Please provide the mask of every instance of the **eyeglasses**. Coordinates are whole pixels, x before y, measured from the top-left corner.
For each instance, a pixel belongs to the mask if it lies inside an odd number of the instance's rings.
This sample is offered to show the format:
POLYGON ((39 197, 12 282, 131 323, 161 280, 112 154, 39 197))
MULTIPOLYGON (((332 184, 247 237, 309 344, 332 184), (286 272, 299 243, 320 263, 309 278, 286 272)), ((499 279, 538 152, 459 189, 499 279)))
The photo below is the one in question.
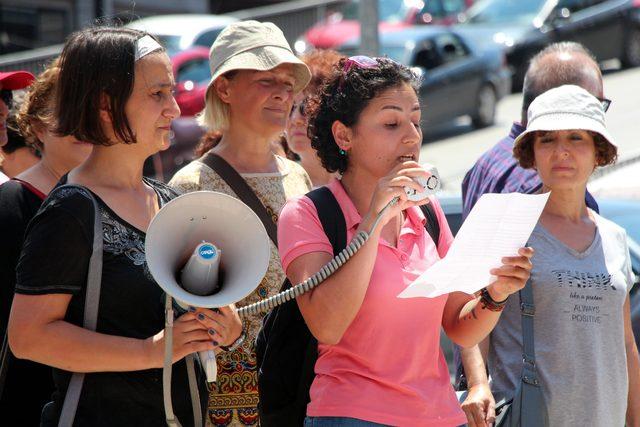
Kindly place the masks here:
POLYGON ((307 98, 304 98, 303 100, 296 104, 296 103, 293 104, 291 110, 288 117, 292 117, 295 111, 298 110, 299 114, 303 117, 306 117, 307 98))
POLYGON ((351 69, 355 66, 366 69, 369 68, 374 68, 378 66, 378 62, 377 62, 376 58, 372 58, 364 55, 353 56, 348 58, 344 63, 343 68, 343 73, 345 74, 351 69))
POLYGON ((346 78, 347 74, 351 69, 355 68, 359 68, 366 69, 375 68, 379 66, 378 59, 384 59, 395 63, 396 62, 388 58, 374 58, 363 55, 356 55, 358 56, 353 56, 346 59, 343 65, 343 71, 340 83, 338 88, 339 92, 343 88, 346 78))
POLYGON ((7 108, 11 109, 13 102, 13 98, 12 91, 8 90, 4 89, 6 90, 0 90, 0 99, 6 104, 7 108))
POLYGON ((596 97, 600 102, 603 108, 604 112, 607 112, 612 102, 612 100, 605 98, 596 97))

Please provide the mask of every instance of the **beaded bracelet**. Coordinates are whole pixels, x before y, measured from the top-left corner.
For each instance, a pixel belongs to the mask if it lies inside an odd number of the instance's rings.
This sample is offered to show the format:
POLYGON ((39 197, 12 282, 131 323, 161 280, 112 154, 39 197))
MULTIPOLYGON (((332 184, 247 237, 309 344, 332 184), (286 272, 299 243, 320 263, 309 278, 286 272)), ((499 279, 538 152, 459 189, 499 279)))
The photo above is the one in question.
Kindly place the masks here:
POLYGON ((508 299, 508 298, 502 301, 495 301, 491 296, 487 288, 485 286, 480 292, 480 300, 482 309, 487 309, 491 311, 497 312, 501 312, 504 308, 508 299))

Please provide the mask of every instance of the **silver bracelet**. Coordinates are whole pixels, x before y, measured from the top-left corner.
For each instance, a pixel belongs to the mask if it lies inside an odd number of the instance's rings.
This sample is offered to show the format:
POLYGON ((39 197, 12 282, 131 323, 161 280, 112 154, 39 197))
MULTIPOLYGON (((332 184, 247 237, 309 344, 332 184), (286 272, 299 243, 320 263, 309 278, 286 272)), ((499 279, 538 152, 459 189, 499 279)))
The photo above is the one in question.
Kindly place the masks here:
POLYGON ((245 331, 243 328, 242 332, 238 338, 229 346, 220 346, 220 347, 223 351, 230 352, 237 350, 243 343, 244 342, 246 337, 245 331))

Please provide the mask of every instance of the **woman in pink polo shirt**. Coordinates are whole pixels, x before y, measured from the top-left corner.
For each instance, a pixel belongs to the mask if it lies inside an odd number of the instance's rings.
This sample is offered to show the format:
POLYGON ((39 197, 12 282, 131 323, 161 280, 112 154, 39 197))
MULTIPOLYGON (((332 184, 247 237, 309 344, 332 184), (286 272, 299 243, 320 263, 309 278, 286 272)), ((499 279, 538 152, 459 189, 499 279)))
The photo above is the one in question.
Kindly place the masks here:
MULTIPOLYGON (((434 298, 398 299, 397 295, 432 264, 446 255, 453 238, 441 208, 435 198, 430 198, 440 225, 439 247, 435 246, 424 227, 426 220, 416 203, 407 200, 404 190, 405 185, 420 190, 413 178, 430 176, 417 164, 422 138, 416 76, 407 68, 388 59, 358 56, 342 60, 320 94, 310 105, 310 137, 324 167, 330 172, 341 172, 342 178, 327 184, 344 212, 348 242, 360 229, 369 231, 377 214, 396 196, 401 201, 386 212, 370 239, 354 257, 320 286, 297 300, 307 325, 319 343, 319 353, 305 422, 306 426, 361 426, 382 425, 425 426, 457 426, 466 422, 450 383, 448 370, 438 341, 441 325, 452 340, 463 346, 474 345, 489 333, 499 318, 501 308, 508 296, 522 288, 529 276, 531 249, 520 249, 520 256, 503 258, 504 265, 492 272, 497 278, 478 299, 459 292, 434 298)), ((323 230, 313 203, 305 196, 291 200, 284 208, 279 219, 279 248, 284 270, 292 283, 298 283, 313 274, 332 258, 332 247, 323 230)))

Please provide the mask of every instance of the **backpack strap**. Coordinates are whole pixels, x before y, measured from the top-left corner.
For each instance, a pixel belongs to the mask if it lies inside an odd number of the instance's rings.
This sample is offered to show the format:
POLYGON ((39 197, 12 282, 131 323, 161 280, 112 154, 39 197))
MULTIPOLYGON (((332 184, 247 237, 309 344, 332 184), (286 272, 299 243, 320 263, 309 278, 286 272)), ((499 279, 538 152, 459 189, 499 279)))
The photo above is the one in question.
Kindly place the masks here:
POLYGON ((432 204, 428 203, 429 204, 421 205, 420 207, 426 219, 425 228, 431 237, 435 244, 436 248, 438 247, 439 243, 440 229, 440 225, 434 208, 432 204))
MULTIPOLYGON (((347 245, 347 237, 346 222, 341 208, 332 192, 326 187, 321 187, 310 192, 306 195, 314 204, 325 233, 332 245, 334 256, 341 252, 347 245)), ((309 401, 309 390, 315 376, 315 364, 317 360, 318 352, 318 344, 316 339, 311 334, 311 338, 305 350, 305 354, 302 369, 302 373, 298 387, 298 391, 296 395, 296 407, 304 409, 309 401)))
POLYGON ((328 187, 321 187, 310 192, 306 195, 314 204, 318 213, 319 219, 323 227, 325 233, 332 245, 334 256, 341 252, 347 245, 347 237, 346 222, 342 210, 335 197, 328 187))
POLYGON ((534 386, 539 386, 539 382, 536 369, 535 360, 534 327, 534 321, 535 309, 531 279, 529 279, 523 289, 519 291, 522 328, 523 350, 523 369, 521 379, 524 382, 534 386))
MULTIPOLYGON (((86 329, 96 331, 102 274, 103 250, 103 235, 101 215, 101 210, 93 194, 87 188, 77 185, 63 185, 52 190, 49 196, 62 188, 79 187, 86 196, 92 201, 94 208, 94 220, 93 243, 92 252, 89 263, 85 301, 83 327, 86 329)), ((67 389, 58 425, 60 427, 69 427, 73 425, 85 375, 84 373, 73 373, 67 389)))
POLYGON ((250 207, 259 218, 263 224, 270 238, 277 248, 278 244, 277 241, 277 227, 273 216, 257 196, 254 191, 233 167, 221 157, 216 154, 208 152, 198 160, 208 166, 218 174, 229 186, 243 203, 250 207))

